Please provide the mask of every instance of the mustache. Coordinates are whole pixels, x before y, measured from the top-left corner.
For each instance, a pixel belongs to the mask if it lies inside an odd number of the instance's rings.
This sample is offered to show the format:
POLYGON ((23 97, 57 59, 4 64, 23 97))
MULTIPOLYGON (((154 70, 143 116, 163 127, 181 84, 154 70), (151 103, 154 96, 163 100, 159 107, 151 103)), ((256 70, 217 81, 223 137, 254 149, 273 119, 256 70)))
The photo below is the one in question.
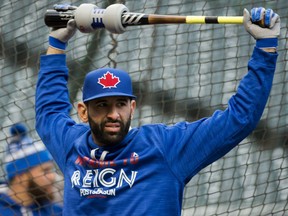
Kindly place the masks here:
POLYGON ((104 121, 103 120, 103 124, 110 123, 118 123, 122 124, 124 123, 120 120, 112 120, 108 119, 104 121))
POLYGON ((125 125, 124 124, 121 120, 112 120, 108 119, 104 121, 101 123, 102 128, 103 127, 108 123, 116 123, 120 124, 121 127, 125 125))

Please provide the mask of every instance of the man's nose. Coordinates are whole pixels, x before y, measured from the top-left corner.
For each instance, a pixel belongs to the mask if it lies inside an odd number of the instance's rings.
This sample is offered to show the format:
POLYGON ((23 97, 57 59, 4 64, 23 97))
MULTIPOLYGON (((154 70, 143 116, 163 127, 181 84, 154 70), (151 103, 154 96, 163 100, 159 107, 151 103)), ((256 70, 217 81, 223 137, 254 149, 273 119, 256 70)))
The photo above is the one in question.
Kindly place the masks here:
POLYGON ((119 118, 119 116, 120 116, 118 111, 116 107, 115 106, 111 106, 113 107, 110 107, 107 113, 107 118, 109 118, 115 120, 119 118))
POLYGON ((51 173, 50 171, 47 175, 46 173, 46 177, 50 180, 50 182, 54 183, 56 179, 57 175, 56 173, 51 171, 51 173))

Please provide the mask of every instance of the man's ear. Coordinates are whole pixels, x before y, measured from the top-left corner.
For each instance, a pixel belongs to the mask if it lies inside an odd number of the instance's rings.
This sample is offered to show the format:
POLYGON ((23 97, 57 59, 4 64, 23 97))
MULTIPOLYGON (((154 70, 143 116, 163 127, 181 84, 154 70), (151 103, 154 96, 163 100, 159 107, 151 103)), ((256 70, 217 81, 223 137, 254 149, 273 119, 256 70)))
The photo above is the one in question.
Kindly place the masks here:
POLYGON ((79 102, 77 106, 78 115, 82 122, 87 123, 88 121, 88 112, 87 107, 83 102, 79 102))
POLYGON ((131 100, 131 119, 133 119, 134 114, 136 107, 136 100, 131 100))

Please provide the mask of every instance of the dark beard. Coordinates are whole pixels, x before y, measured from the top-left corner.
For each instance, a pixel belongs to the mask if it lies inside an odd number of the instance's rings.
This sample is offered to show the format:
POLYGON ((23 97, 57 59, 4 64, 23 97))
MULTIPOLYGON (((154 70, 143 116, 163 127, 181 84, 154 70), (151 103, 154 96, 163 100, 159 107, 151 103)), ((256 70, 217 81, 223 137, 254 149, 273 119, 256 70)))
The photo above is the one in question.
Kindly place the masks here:
POLYGON ((44 190, 46 189, 43 189, 31 179, 29 182, 28 189, 28 191, 31 195, 34 200, 34 203, 40 206, 45 205, 45 203, 50 202, 52 202, 54 198, 54 194, 53 193, 49 193, 44 190))
POLYGON ((99 143, 96 144, 101 144, 107 146, 113 146, 121 142, 127 134, 129 130, 131 122, 131 116, 125 125, 122 121, 115 121, 109 120, 105 121, 100 124, 95 123, 90 117, 88 114, 88 120, 92 133, 99 143), (117 133, 110 133, 104 132, 103 128, 107 122, 115 123, 119 123, 120 125, 120 131, 117 133))

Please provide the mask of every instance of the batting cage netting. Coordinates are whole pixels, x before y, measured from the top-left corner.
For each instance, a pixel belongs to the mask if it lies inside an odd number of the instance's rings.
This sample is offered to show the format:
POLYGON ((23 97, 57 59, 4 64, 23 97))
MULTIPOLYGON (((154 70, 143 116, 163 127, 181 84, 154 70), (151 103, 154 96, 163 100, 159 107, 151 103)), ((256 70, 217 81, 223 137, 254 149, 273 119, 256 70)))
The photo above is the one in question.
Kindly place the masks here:
MULTIPOLYGON (((70 40, 67 52, 68 64, 70 70, 69 85, 71 102, 74 108, 71 113, 73 119, 79 122, 76 111, 76 103, 81 101, 83 80, 86 73, 100 67, 119 67, 129 72, 134 82, 134 92, 137 97, 137 108, 131 125, 135 127, 148 123, 164 123, 170 125, 180 121, 192 121, 211 115, 216 109, 225 109, 229 98, 234 94, 241 78, 247 71, 247 62, 251 56, 255 41, 245 30, 242 24, 158 24, 160 25, 129 26, 123 34, 112 34, 103 28, 92 33, 86 34, 79 32, 70 40)), ((288 211, 288 161, 287 157, 288 133, 288 77, 287 52, 288 0, 232 0, 211 0, 207 1, 197 0, 166 0, 152 1, 144 0, 130 1, 94 1, 90 0, 82 1, 71 0, 71 4, 77 6, 83 3, 92 3, 103 9, 111 4, 122 3, 132 12, 148 14, 218 16, 242 16, 244 8, 262 7, 271 8, 281 16, 281 32, 278 49, 279 56, 272 91, 260 122, 253 133, 225 156, 204 169, 191 180, 186 187, 183 202, 182 215, 285 215, 288 211)), ((63 1, 51 0, 6 0, 0 2, 0 113, 1 123, 0 139, 2 192, 7 190, 7 177, 5 172, 7 148, 13 138, 10 130, 12 125, 19 122, 24 123, 33 142, 41 142, 35 130, 35 88, 39 66, 39 56, 45 53, 48 46, 49 29, 44 23, 44 15, 47 9, 52 9, 54 4, 64 3, 63 1)), ((55 169, 58 175, 55 191, 57 202, 61 203, 63 179, 59 170, 55 169)))

